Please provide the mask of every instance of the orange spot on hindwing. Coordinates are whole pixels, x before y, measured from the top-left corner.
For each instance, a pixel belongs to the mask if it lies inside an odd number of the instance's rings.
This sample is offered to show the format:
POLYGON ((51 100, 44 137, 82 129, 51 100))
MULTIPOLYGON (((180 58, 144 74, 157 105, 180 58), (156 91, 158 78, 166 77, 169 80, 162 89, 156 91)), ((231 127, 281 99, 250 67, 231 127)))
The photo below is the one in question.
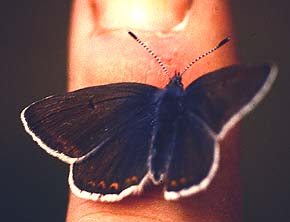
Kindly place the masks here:
POLYGON ((97 186, 96 185, 96 182, 91 180, 91 181, 88 182, 88 186, 89 185, 93 187, 97 186))
POLYGON ((185 177, 183 177, 179 179, 179 181, 181 184, 185 184, 187 181, 185 177))
POLYGON ((126 185, 130 185, 131 183, 131 179, 129 178, 127 178, 124 183, 126 185))
POLYGON ((105 189, 106 188, 106 184, 105 181, 100 181, 97 186, 98 188, 105 189))
POLYGON ((138 181, 138 177, 137 176, 133 176, 131 177, 126 179, 124 183, 126 185, 136 184, 138 181))
POLYGON ((119 183, 115 182, 113 182, 110 186, 111 189, 118 190, 119 188, 119 183))
POLYGON ((131 178, 131 182, 134 183, 138 182, 138 177, 136 176, 132 176, 131 178))
POLYGON ((171 182, 170 180, 170 186, 175 187, 177 186, 177 181, 176 180, 172 180, 171 182))

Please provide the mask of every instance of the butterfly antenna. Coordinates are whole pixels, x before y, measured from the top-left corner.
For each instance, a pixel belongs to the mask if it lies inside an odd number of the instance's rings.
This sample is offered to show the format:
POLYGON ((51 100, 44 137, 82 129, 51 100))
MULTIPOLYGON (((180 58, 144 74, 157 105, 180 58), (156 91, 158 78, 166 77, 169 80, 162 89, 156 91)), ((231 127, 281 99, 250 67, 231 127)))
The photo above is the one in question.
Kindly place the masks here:
POLYGON ((167 76, 169 76, 167 68, 165 66, 159 57, 142 41, 132 32, 130 31, 127 33, 133 38, 143 47, 144 47, 147 52, 153 56, 153 57, 159 64, 167 76))
POLYGON ((204 57, 210 54, 215 51, 219 48, 225 44, 230 41, 230 37, 226 37, 228 38, 223 39, 221 42, 211 49, 205 53, 195 59, 185 67, 185 68, 180 74, 181 77, 194 63, 195 63, 204 57))

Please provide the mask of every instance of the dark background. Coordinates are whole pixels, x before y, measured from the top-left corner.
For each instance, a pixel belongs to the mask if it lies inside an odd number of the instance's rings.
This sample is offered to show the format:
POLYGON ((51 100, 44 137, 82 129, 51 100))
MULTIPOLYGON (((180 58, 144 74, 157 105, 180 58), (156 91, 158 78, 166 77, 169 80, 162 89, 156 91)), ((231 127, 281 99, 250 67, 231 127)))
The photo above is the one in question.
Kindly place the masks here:
MULTIPOLYGON (((57 159, 50 157, 34 143, 24 131, 19 119, 19 113, 28 104, 47 95, 64 92, 66 87, 67 36, 70 7, 70 0, 54 0, 46 1, 28 0, 1 3, 0 12, 0 97, 1 101, 0 132, 0 221, 25 221, 60 222, 65 220, 68 188, 67 181, 68 167, 57 159)), ((272 91, 251 115, 247 116, 243 122, 242 166, 243 210, 244 221, 287 221, 290 217, 290 137, 289 133, 290 119, 289 115, 290 97, 290 1, 260 0, 237 0, 232 3, 235 24, 239 38, 241 58, 243 62, 274 61, 279 65, 280 73, 272 91)))

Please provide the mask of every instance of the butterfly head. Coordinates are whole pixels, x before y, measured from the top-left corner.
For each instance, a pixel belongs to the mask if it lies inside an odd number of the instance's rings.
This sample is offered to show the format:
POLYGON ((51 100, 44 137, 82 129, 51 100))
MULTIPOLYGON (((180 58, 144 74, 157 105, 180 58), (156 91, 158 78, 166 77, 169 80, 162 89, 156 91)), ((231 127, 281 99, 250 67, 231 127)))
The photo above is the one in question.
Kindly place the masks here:
POLYGON ((172 77, 166 87, 167 88, 179 89, 183 90, 182 77, 180 74, 180 72, 176 72, 173 78, 172 77))

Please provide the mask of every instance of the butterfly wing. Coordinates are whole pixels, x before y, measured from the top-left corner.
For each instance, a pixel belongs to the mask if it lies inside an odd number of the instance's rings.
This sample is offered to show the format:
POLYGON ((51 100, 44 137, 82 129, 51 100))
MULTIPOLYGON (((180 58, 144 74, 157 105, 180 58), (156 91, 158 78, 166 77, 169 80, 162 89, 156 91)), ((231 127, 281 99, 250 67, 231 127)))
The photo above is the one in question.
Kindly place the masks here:
POLYGON ((273 83, 277 74, 277 67, 273 65, 264 64, 262 65, 249 66, 243 65, 235 65, 220 69, 216 71, 207 74, 201 77, 189 85, 185 93, 185 102, 189 110, 207 124, 207 125, 214 133, 219 135, 219 138, 223 138, 227 131, 246 114, 253 109, 258 102, 262 99, 273 83))
POLYGON ((72 163, 83 156, 91 152, 119 131, 121 127, 138 117, 139 113, 149 106, 154 93, 159 89, 144 84, 130 83, 120 83, 86 88, 82 89, 62 95, 49 97, 32 104, 22 111, 21 118, 26 130, 40 146, 52 155, 57 157, 68 163, 72 163))
POLYGON ((182 196, 187 196, 198 192, 206 188, 214 176, 217 169, 219 157, 219 147, 212 133, 202 121, 190 113, 184 113, 177 123, 175 129, 176 130, 175 147, 173 151, 166 178, 165 185, 165 199, 170 200, 177 199, 182 196))
POLYGON ((148 157, 152 134, 153 114, 150 107, 146 107, 144 110, 124 125, 120 127, 118 133, 111 137, 93 153, 87 157, 75 162, 71 167, 69 182, 73 192, 83 198, 110 202, 113 201, 117 201, 133 193, 139 193, 142 189, 144 184, 148 178, 148 157))
POLYGON ((132 193, 139 192, 147 178, 148 166, 148 159, 155 108, 154 101, 155 94, 159 89, 148 85, 133 83, 119 83, 82 89, 59 96, 48 97, 27 107, 20 115, 26 130, 41 147, 51 154, 72 165, 70 171, 69 182, 73 192, 78 196, 89 199, 105 201, 116 201, 132 193))
POLYGON ((268 65, 248 66, 236 65, 221 69, 203 76, 194 82, 186 89, 183 103, 185 110, 177 125, 176 148, 173 153, 166 180, 165 199, 177 199, 181 196, 187 196, 198 192, 206 188, 213 178, 218 167, 219 157, 219 146, 218 141, 224 137, 227 131, 259 102, 270 88, 274 80, 277 73, 276 67, 268 65))

